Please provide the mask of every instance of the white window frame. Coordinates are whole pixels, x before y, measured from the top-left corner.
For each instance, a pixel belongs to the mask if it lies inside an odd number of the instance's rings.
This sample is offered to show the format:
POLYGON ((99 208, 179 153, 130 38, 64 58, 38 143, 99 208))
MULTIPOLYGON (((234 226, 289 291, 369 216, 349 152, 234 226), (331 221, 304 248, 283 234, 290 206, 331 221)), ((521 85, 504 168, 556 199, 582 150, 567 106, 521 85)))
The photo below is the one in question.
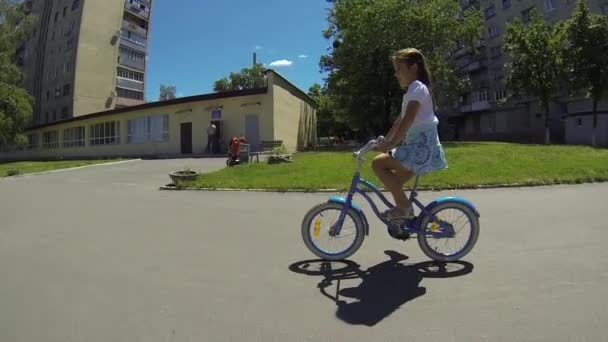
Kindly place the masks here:
POLYGON ((56 130, 52 131, 46 131, 42 133, 42 148, 45 149, 54 149, 59 148, 59 132, 56 130))
POLYGON ((89 141, 91 146, 120 144, 120 121, 107 121, 101 123, 95 124, 90 126, 89 131, 90 129, 89 141), (112 134, 112 124, 114 127, 114 134, 112 134))
POLYGON ((117 77, 135 82, 142 83, 144 82, 144 77, 145 77, 143 72, 136 71, 120 66, 118 67, 117 68, 117 77))
POLYGON ((169 142, 169 114, 159 114, 136 118, 127 121, 127 144, 135 144, 151 142, 169 142), (158 131, 154 131, 154 123, 157 119, 160 123, 158 131))
POLYGON ((63 148, 80 147, 85 147, 85 142, 86 136, 85 138, 86 131, 85 126, 79 126, 75 127, 68 128, 63 130, 63 148))
POLYGON ((30 150, 36 149, 40 147, 40 137, 39 133, 33 133, 35 134, 30 134, 27 136, 28 140, 28 142, 27 149, 30 150))

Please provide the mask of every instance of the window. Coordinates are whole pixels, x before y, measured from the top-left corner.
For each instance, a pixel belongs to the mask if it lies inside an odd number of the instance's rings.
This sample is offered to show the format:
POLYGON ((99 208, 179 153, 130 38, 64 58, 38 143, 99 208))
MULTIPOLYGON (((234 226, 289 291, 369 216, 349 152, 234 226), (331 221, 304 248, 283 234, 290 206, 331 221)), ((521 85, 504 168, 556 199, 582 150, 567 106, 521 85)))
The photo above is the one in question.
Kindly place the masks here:
POLYGON ((63 69, 64 73, 67 73, 71 71, 71 63, 69 62, 65 62, 63 66, 63 69))
POLYGON ((61 93, 61 88, 57 87, 55 89, 55 95, 56 99, 58 97, 60 97, 61 93))
POLYGON ((145 62, 145 56, 144 54, 127 48, 121 45, 119 49, 120 53, 120 57, 121 59, 125 59, 134 62, 144 64, 145 62))
POLYGON ((507 9, 511 7, 511 1, 509 0, 502 0, 502 3, 503 9, 507 9))
POLYGON ((67 13, 67 6, 63 8, 63 15, 61 16, 65 17, 67 13))
POLYGON ((63 119, 68 118, 69 114, 69 110, 67 106, 63 106, 65 107, 62 107, 61 118, 63 119))
POLYGON ((121 37, 139 45, 146 46, 146 38, 136 33, 130 31, 123 28, 121 31, 121 37))
POLYGON ((497 26, 493 25, 491 26, 489 26, 488 29, 489 38, 494 38, 499 36, 499 30, 497 26))
POLYGON ((57 23, 58 19, 59 12, 57 11, 56 10, 54 18, 54 22, 57 23))
POLYGON ((503 88, 504 89, 499 89, 495 91, 495 101, 498 102, 506 99, 507 97, 507 93, 505 89, 503 88))
POLYGON ((140 72, 134 71, 120 67, 117 68, 118 77, 125 78, 131 80, 142 82, 144 81, 144 74, 140 72))
POLYGON ((128 121, 128 133, 127 142, 130 143, 159 142, 169 142, 169 115, 163 115, 147 116, 128 121))
POLYGON ((578 127, 582 126, 582 120, 583 119, 579 118, 577 120, 577 126, 580 126, 578 127))
POLYGON ((71 37, 67 40, 66 45, 66 50, 68 50, 72 47, 74 40, 74 39, 75 38, 71 37))
POLYGON ((133 7, 143 11, 148 12, 150 11, 150 6, 147 2, 140 0, 129 0, 131 7, 133 7))
POLYGON ((84 125, 79 127, 75 127, 66 129, 63 130, 63 147, 67 148, 72 147, 80 147, 85 146, 85 129, 84 125))
POLYGON ((54 30, 52 31, 51 40, 53 41, 55 38, 55 31, 54 30))
POLYGON ((80 0, 73 0, 71 8, 72 11, 76 11, 74 10, 78 9, 80 2, 80 0))
POLYGON ((494 3, 484 10, 485 18, 486 20, 491 18, 495 16, 495 8, 494 3))
POLYGON ((50 93, 47 89, 46 93, 46 97, 47 103, 50 99, 50 93))
POLYGON ((90 126, 90 144, 95 145, 120 144, 120 121, 110 121, 90 126))
POLYGON ((64 84, 63 91, 63 96, 69 96, 70 94, 71 86, 70 84, 66 84, 65 86, 64 84))
POLYGON ((42 148, 47 149, 52 149, 57 148, 59 147, 58 136, 58 131, 50 131, 46 132, 43 132, 42 139, 42 148))
POLYGON ((473 93, 472 100, 473 103, 478 102, 484 102, 488 101, 488 92, 485 88, 484 90, 480 90, 476 92, 473 93))
POLYGON ((117 87, 116 89, 118 97, 128 98, 138 100, 143 100, 143 92, 128 89, 120 88, 117 87))
POLYGON ((52 121, 56 121, 57 117, 56 114, 56 110, 53 110, 52 113, 52 121))
POLYGON ((554 0, 544 0, 544 3, 545 11, 548 12, 555 10, 554 0))
POLYGON ((608 15, 608 2, 606 3, 605 3, 601 5, 601 9, 600 10, 602 14, 607 15, 608 15))
POLYGON ((38 148, 39 146, 39 135, 37 134, 31 134, 27 136, 28 140, 27 150, 32 150, 38 148))

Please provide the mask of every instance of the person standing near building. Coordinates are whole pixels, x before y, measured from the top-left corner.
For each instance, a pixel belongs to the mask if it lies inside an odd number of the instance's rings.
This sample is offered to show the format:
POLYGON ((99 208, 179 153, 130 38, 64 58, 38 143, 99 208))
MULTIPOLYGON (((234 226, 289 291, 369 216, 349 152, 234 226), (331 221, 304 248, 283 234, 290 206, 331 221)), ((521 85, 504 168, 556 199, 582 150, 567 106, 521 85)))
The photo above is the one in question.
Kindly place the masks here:
POLYGON ((210 152, 215 153, 217 152, 216 141, 217 141, 216 136, 217 128, 211 121, 207 129, 208 143, 207 142, 206 152, 210 152))

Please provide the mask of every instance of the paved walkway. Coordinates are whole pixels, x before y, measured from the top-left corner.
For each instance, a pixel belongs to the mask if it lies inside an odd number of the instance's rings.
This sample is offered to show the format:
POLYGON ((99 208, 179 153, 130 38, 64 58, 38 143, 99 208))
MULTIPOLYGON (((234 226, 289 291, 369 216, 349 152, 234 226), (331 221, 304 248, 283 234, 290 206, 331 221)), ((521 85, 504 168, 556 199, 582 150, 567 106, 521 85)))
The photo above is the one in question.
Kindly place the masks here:
POLYGON ((422 271, 428 265, 415 241, 401 242, 389 238, 377 220, 371 218, 371 234, 349 262, 331 264, 331 268, 349 267, 348 280, 320 273, 320 263, 305 248, 300 237, 300 221, 309 207, 326 199, 328 194, 285 194, 234 192, 184 192, 158 191, 158 186, 169 182, 167 172, 185 166, 209 171, 223 166, 223 159, 151 160, 0 180, 0 341, 104 341, 508 341, 603 341, 608 332, 605 322, 608 315, 608 229, 604 215, 608 210, 608 183, 534 188, 421 193, 423 201, 450 194, 463 195, 479 205, 482 230, 476 249, 460 263, 449 265, 450 278, 434 278, 422 271))

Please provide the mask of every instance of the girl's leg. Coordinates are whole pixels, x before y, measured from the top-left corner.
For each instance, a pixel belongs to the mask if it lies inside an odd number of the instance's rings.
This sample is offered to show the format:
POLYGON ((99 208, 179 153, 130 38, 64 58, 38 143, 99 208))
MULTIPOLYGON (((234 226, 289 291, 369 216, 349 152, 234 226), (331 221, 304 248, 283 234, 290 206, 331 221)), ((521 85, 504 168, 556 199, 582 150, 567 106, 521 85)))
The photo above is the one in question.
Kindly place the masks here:
POLYGON ((394 198, 396 206, 400 209, 404 210, 410 208, 411 204, 407 197, 403 188, 404 184, 416 174, 403 166, 398 160, 391 156, 383 153, 377 156, 372 163, 372 167, 375 173, 385 185, 386 189, 390 191, 394 198))

